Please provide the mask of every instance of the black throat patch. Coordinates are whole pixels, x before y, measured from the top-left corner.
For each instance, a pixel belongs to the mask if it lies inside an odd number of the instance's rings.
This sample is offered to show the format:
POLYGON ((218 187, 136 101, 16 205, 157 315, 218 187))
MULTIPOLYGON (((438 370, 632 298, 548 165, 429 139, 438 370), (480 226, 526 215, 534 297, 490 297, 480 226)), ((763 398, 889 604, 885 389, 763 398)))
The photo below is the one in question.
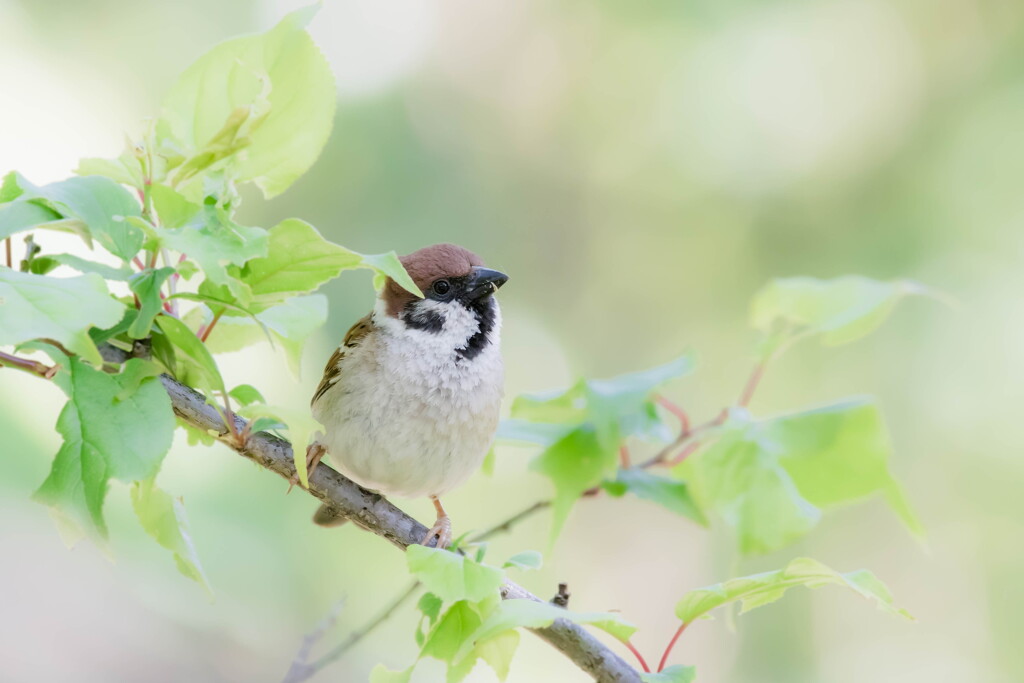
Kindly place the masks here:
POLYGON ((413 300, 406 305, 403 320, 406 326, 413 329, 421 330, 436 334, 442 331, 446 319, 445 316, 434 310, 427 310, 421 311, 417 310, 416 304, 419 300, 413 300))
POLYGON ((479 324, 478 331, 471 336, 463 347, 456 349, 458 357, 470 360, 479 355, 490 343, 489 336, 495 324, 496 312, 495 302, 491 296, 486 297, 466 303, 468 309, 473 312, 479 324))

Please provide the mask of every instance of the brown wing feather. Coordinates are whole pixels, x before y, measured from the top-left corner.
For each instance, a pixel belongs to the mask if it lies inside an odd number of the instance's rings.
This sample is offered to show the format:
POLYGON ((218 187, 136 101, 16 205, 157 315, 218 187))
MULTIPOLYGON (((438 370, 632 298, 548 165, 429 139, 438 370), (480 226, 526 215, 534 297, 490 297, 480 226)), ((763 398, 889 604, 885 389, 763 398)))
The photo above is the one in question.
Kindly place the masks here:
POLYGON ((338 381, 341 375, 340 363, 345 355, 346 349, 357 346, 372 328, 371 313, 362 318, 353 325, 346 334, 341 345, 334 352, 326 364, 322 379, 310 403, 315 404, 331 386, 338 381))

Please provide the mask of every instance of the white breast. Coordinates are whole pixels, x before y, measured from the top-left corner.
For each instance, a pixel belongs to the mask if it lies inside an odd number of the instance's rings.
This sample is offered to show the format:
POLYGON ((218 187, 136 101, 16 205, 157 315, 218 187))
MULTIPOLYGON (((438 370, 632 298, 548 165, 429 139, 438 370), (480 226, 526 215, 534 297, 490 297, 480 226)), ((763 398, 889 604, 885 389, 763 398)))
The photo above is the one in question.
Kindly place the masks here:
POLYGON ((498 310, 490 342, 481 353, 470 360, 458 357, 455 351, 479 326, 472 313, 456 305, 445 309, 446 322, 441 332, 411 329, 399 320, 386 315, 380 303, 374 313, 374 329, 356 346, 345 351, 339 379, 313 406, 314 416, 326 427, 322 441, 339 470, 366 488, 401 497, 439 496, 462 483, 477 469, 490 446, 498 421, 503 388, 503 370, 499 344, 501 319, 498 310))

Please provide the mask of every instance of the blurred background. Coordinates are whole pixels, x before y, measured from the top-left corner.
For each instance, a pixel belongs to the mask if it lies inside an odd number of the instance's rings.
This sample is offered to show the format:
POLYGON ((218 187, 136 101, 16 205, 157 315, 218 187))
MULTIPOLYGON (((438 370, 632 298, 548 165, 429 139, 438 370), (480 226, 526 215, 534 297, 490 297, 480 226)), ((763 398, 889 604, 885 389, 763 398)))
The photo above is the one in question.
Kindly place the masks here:
MULTIPOLYGON (((673 662, 697 665, 700 683, 1024 681, 1021 611, 1024 606, 1024 434, 1019 427, 1024 396, 1024 267, 1024 5, 1016 0, 613 1, 327 0, 311 28, 337 76, 339 105, 334 133, 318 164, 285 195, 268 203, 248 192, 242 222, 268 227, 288 216, 304 217, 330 238, 360 252, 407 251, 442 240, 465 244, 512 277, 502 294, 508 394, 561 387, 580 375, 605 376, 660 363, 689 348, 699 353, 700 371, 666 390, 701 421, 735 398, 751 366, 750 296, 770 278, 788 275, 910 277, 946 292, 961 303, 956 310, 925 300, 910 300, 871 338, 838 350, 802 345, 771 368, 751 408, 770 415, 865 392, 879 396, 896 444, 895 469, 929 531, 927 548, 914 541, 879 500, 834 512, 800 545, 734 567, 744 573, 775 568, 802 554, 844 570, 874 570, 919 621, 903 623, 840 591, 799 592, 739 620, 733 633, 722 618, 691 627, 673 653, 673 662)), ((305 634, 343 597, 345 605, 328 646, 368 620, 406 584, 404 561, 390 546, 351 527, 324 531, 309 522, 316 502, 219 446, 190 448, 180 437, 161 474, 162 487, 184 497, 197 547, 215 592, 213 602, 137 527, 123 486, 115 484, 107 503, 112 540, 110 555, 85 542, 68 552, 43 506, 30 502, 59 445, 53 427, 63 399, 56 386, 7 370, 0 373, 0 680, 279 681, 305 634)), ((210 46, 232 35, 266 29, 300 1, 0 0, 0 171, 18 169, 36 184, 66 178, 82 156, 116 156, 179 72, 210 46)), ((512 577, 543 597, 567 580, 577 610, 620 610, 641 627, 633 643, 655 661, 675 628, 672 606, 686 590, 725 579, 734 568, 725 530, 706 531, 649 503, 627 498, 583 501, 541 572, 512 577)), ((330 350, 373 300, 369 274, 358 271, 329 284, 330 323, 308 346, 302 381, 289 375, 282 356, 263 346, 221 359, 229 383, 252 382, 274 403, 306 405, 330 350)), ((445 502, 459 531, 485 528, 550 493, 548 481, 526 470, 532 450, 500 447, 494 476, 479 475, 445 502)), ((399 669, 415 657, 413 606, 409 605, 317 680, 362 681, 378 661, 399 669)), ((524 635, 510 681, 585 681, 584 676, 544 642, 524 635)), ((542 513, 491 543, 491 559, 546 545, 549 519, 542 513)), ((414 681, 443 680, 442 667, 426 661, 414 681)), ((398 501, 421 520, 431 517, 429 502, 398 501)), ((469 680, 494 681, 493 672, 481 664, 469 680)))

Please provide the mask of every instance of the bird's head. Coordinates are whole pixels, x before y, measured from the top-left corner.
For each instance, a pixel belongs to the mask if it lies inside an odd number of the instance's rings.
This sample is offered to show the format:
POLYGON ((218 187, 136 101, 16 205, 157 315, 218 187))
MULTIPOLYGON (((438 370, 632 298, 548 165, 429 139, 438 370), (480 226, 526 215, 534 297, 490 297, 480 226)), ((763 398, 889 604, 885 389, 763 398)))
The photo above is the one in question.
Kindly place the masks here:
POLYGON ((387 316, 403 324, 405 328, 434 334, 451 340, 460 355, 469 358, 479 353, 489 342, 499 323, 498 306, 492 295, 509 279, 505 274, 485 267, 477 255, 459 246, 451 244, 438 244, 420 249, 400 259, 408 274, 425 296, 421 299, 410 293, 389 278, 381 293, 382 305, 387 316))

